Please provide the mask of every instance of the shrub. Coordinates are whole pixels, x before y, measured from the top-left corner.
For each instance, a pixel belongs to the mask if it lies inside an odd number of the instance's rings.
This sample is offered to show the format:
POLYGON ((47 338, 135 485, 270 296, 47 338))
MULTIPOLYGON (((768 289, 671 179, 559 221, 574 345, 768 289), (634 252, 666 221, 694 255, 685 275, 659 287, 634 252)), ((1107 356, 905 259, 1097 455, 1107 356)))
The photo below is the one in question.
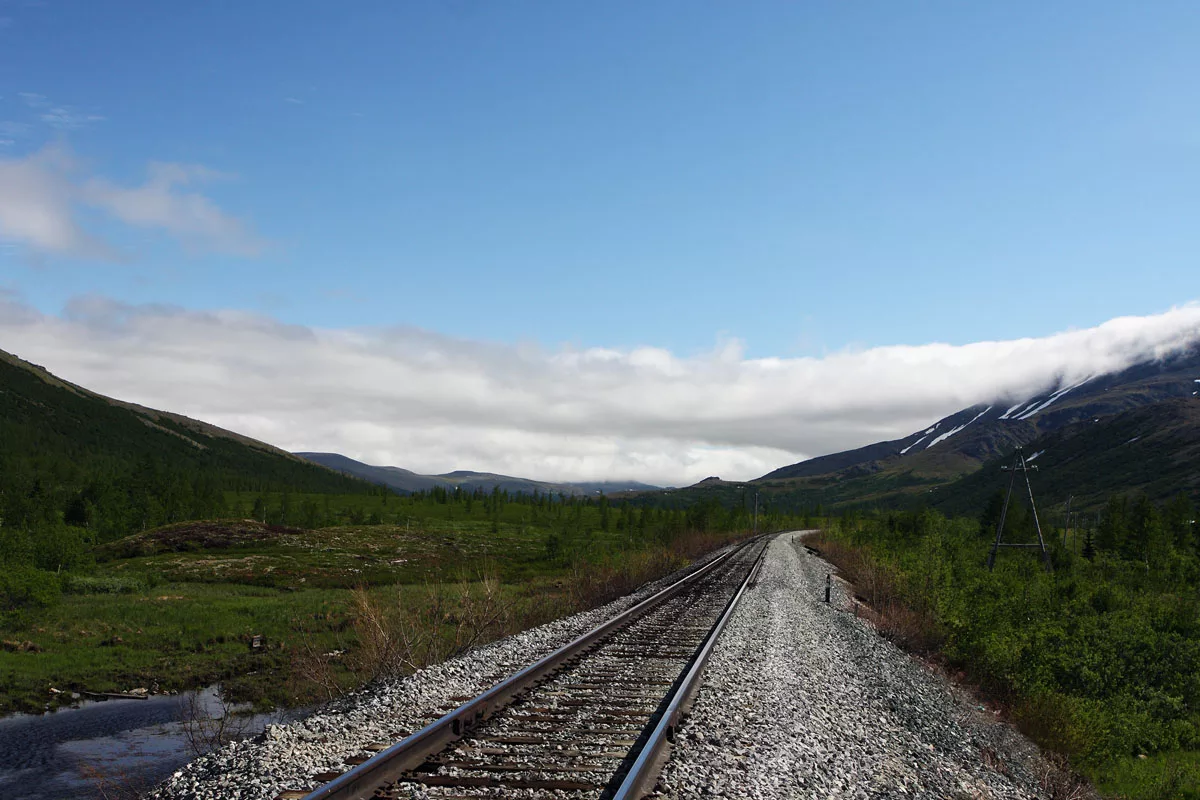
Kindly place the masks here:
POLYGON ((12 611, 24 608, 43 608, 52 605, 59 600, 61 593, 60 581, 57 575, 28 566, 15 566, 0 570, 0 606, 6 611, 12 611))
POLYGON ((39 531, 33 539, 33 553, 35 566, 45 570, 58 571, 75 567, 83 561, 87 550, 87 544, 85 540, 86 532, 81 529, 63 525, 53 525, 39 531))
POLYGON ((145 591, 148 587, 148 582, 137 576, 90 576, 67 573, 61 576, 62 592, 68 594, 130 594, 145 591))

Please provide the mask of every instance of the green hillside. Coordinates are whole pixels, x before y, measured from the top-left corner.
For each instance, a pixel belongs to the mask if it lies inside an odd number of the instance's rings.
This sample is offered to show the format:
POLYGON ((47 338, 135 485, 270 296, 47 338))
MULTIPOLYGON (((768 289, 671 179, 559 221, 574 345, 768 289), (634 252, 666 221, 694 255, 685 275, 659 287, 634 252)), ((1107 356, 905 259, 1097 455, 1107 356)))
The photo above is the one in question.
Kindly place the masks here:
POLYGON ((365 483, 325 469, 253 440, 189 418, 114 401, 61 380, 44 370, 0 350, 0 559, 40 560, 45 568, 57 568, 56 555, 37 551, 49 539, 62 539, 66 528, 89 542, 102 542, 165 523, 224 515, 226 491, 337 493, 365 493, 379 491, 365 483))
MULTIPOLYGON (((1200 398, 1166 399, 1112 415, 1067 425, 1026 441, 1023 449, 1027 457, 1038 453, 1034 463, 1039 469, 1032 478, 1039 505, 1062 507, 1070 497, 1074 510, 1096 510, 1113 494, 1143 493, 1160 503, 1182 492, 1200 501, 1200 398)), ((821 515, 826 512, 855 509, 910 509, 927 506, 949 514, 977 515, 1008 482, 1001 468, 1012 463, 1013 445, 980 465, 953 451, 931 452, 878 469, 852 468, 830 473, 778 478, 766 477, 743 484, 710 479, 687 488, 639 495, 635 502, 683 507, 716 500, 726 507, 746 506, 757 490, 761 506, 779 513, 821 515)))
MULTIPOLYGON (((1160 503, 1180 493, 1200 499, 1200 401, 1191 399, 1168 401, 1129 411, 1098 422, 1076 424, 1037 439, 1024 448, 1026 457, 1036 456, 1033 463, 1039 470, 1030 477, 1040 505, 1057 508, 1071 498, 1074 509, 1097 509, 1113 494, 1139 492, 1160 503)), ((947 514, 976 513, 1007 480, 1000 467, 1011 462, 1011 455, 992 460, 977 472, 936 490, 930 504, 947 514)))
MULTIPOLYGON (((105 398, 0 351, 0 712, 46 708, 71 700, 71 692, 128 690, 139 687, 179 690, 220 682, 230 697, 266 706, 312 702, 379 676, 446 657, 470 646, 618 596, 747 530, 749 518, 705 503, 685 510, 641 509, 603 497, 436 487, 404 496, 198 421, 105 398), (380 626, 412 645, 390 662, 369 645, 380 626)), ((764 525, 785 526, 787 521, 763 518, 764 525)))

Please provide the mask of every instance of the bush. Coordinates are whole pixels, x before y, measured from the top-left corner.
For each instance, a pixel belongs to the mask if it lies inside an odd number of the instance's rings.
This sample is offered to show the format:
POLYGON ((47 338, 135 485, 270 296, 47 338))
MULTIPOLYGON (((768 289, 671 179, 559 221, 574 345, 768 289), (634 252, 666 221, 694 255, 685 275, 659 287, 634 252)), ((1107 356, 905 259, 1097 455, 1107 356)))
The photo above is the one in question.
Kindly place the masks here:
POLYGON ((148 582, 137 576, 90 576, 67 573, 61 576, 62 592, 68 594, 130 594, 145 591, 149 586, 148 582))
POLYGON ((55 604, 59 599, 62 592, 58 575, 27 566, 15 566, 0 570, 0 606, 5 611, 12 611, 24 608, 43 608, 55 604))
POLYGON ((33 561, 33 547, 30 537, 25 531, 14 528, 0 527, 0 564, 27 564, 33 561))
POLYGON ((63 525, 54 525, 37 532, 33 539, 33 548, 34 564, 41 569, 51 571, 59 571, 77 566, 83 562, 87 551, 86 532, 81 529, 63 525))
POLYGON ((881 632, 912 651, 937 651, 993 697, 1006 703, 1023 730, 1041 744, 1068 756, 1073 764, 1093 772, 1124 760, 1194 750, 1200 742, 1200 600, 1195 593, 1200 564, 1191 554, 1179 553, 1155 566, 1101 552, 1094 561, 1064 557, 1051 575, 1029 553, 1006 553, 991 571, 983 565, 990 545, 971 525, 921 514, 891 513, 841 521, 822 536, 806 540, 839 568, 873 609, 881 632))

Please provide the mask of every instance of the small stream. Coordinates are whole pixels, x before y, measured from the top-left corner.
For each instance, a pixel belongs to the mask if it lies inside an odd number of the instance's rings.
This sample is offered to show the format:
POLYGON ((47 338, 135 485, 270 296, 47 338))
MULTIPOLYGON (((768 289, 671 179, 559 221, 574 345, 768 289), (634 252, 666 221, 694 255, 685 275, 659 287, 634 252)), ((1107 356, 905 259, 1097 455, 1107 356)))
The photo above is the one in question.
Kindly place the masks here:
MULTIPOLYGON (((122 797, 147 791, 197 755, 183 723, 197 710, 214 720, 225 712, 215 686, 194 693, 154 696, 144 700, 122 699, 83 702, 80 706, 41 715, 16 715, 0 719, 0 797, 11 800, 99 800, 105 796, 122 797)), ((268 724, 301 718, 306 710, 297 710, 236 717, 236 726, 242 737, 257 734, 268 724)))

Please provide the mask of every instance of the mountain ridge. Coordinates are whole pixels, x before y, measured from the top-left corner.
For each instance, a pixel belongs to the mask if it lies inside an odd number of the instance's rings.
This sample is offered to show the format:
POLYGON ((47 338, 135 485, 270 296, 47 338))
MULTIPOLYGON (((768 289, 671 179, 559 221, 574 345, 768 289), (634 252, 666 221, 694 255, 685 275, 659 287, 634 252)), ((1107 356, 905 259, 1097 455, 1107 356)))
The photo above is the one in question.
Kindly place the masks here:
POLYGON ((1191 445, 1200 422, 1200 394, 1200 349, 1194 346, 1165 358, 1149 359, 1117 371, 1053 385, 1027 398, 969 406, 905 437, 824 455, 775 470, 751 482, 790 506, 840 508, 859 506, 901 507, 924 504, 956 513, 970 513, 989 498, 1001 466, 1008 464, 1016 447, 1040 455, 1039 467, 1054 468, 1057 476, 1045 481, 1047 491, 1077 495, 1076 507, 1097 504, 1103 492, 1144 491, 1159 500, 1166 489, 1200 492, 1188 462, 1189 453, 1200 456, 1191 445), (1121 448, 1124 428, 1138 424, 1138 436, 1154 444, 1156 451, 1141 451, 1135 460, 1110 459, 1104 449, 1121 448), (1058 464, 1043 453, 1073 452, 1072 460, 1058 464), (1140 464, 1156 464, 1167 478, 1155 477, 1140 464), (1172 435, 1152 435, 1154 423, 1165 427, 1172 435), (1103 476, 1088 473, 1081 465, 1104 470, 1103 476))
MULTIPOLYGON (((104 395, 61 378, 42 366, 25 360, 0 348, 0 361, 34 375, 49 385, 66 390, 81 397, 99 400, 115 407, 131 411, 140 416, 149 424, 159 430, 180 437, 178 432, 156 425, 159 420, 166 419, 202 435, 226 439, 276 455, 298 460, 296 456, 287 451, 256 439, 182 414, 152 408, 104 395)), ((198 447, 205 447, 202 443, 187 439, 198 447)))
POLYGON ((1200 389, 1200 350, 1194 347, 1166 358, 1140 362, 1117 372, 1092 376, 1066 385, 1060 378, 1057 384, 1015 403, 996 402, 969 406, 903 438, 821 456, 779 468, 761 477, 756 481, 774 481, 842 474, 848 477, 898 469, 943 476, 950 472, 969 473, 990 459, 1058 429, 1088 419, 1098 419, 1169 399, 1195 397, 1200 389))
POLYGON ((551 482, 470 470, 454 470, 446 473, 427 475, 399 467, 370 465, 336 453, 298 452, 294 455, 320 465, 389 487, 396 491, 407 493, 430 490, 438 487, 452 490, 456 488, 468 491, 479 489, 489 492, 496 488, 513 493, 530 494, 535 493, 559 493, 568 495, 609 494, 636 491, 654 491, 663 488, 635 481, 551 482))

